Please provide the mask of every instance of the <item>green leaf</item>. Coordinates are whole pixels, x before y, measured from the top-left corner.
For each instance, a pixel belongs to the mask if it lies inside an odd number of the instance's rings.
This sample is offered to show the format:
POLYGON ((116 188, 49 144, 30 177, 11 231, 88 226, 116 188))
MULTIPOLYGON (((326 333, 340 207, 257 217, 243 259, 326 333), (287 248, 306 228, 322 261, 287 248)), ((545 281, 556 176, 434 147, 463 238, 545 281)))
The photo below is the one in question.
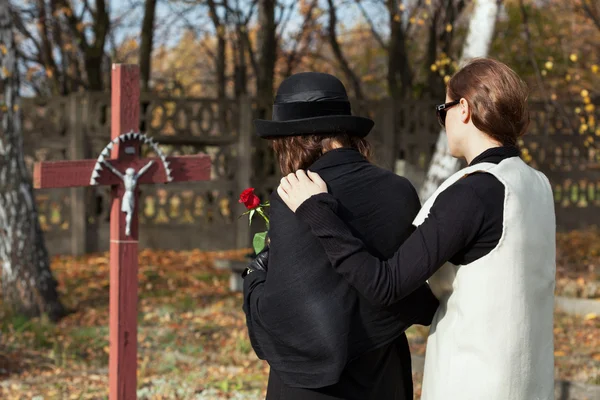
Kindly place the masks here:
POLYGON ((249 212, 249 226, 251 225, 252 219, 256 211, 255 209, 254 209, 249 212))
POLYGON ((260 232, 255 234, 253 240, 253 247, 256 254, 260 253, 265 247, 265 243, 266 239, 267 231, 263 232, 260 232))

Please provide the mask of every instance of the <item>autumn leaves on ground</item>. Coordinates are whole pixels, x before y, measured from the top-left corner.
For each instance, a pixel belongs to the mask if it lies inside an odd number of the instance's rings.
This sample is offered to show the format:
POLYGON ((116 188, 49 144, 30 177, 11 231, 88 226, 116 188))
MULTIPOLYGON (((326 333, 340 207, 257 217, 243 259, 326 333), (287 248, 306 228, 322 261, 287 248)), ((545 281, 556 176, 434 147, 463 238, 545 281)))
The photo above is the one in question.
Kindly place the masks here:
MULTIPOLYGON (((139 327, 138 398, 147 399, 263 399, 269 366, 256 358, 247 337, 241 303, 241 294, 228 291, 229 271, 214 268, 216 259, 241 259, 245 251, 221 252, 182 252, 145 250, 140 255, 140 298, 138 322, 139 327)), ((53 270, 60 284, 60 290, 64 303, 74 311, 55 326, 44 319, 27 320, 3 310, 0 315, 0 399, 101 399, 107 397, 108 329, 108 256, 103 254, 79 258, 59 257, 53 260, 53 270)), ((575 317, 557 313, 555 324, 557 378, 600 385, 600 316, 591 315, 575 317)), ((597 274, 600 257, 600 232, 592 231, 560 235, 558 261, 558 292, 569 291, 578 296, 592 293, 599 283, 597 274)), ((409 333, 413 353, 423 355, 428 328, 412 327, 409 333)), ((415 384, 418 394, 422 374, 415 374, 415 384)), ((596 292, 588 297, 600 297, 600 293, 596 292)))

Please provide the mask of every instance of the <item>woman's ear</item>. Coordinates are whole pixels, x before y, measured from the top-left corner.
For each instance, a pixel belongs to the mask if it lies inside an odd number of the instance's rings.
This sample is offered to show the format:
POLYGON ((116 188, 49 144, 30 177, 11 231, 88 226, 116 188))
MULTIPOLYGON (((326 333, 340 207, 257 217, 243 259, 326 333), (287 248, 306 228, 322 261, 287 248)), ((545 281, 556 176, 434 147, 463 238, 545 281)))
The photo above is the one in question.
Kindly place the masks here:
POLYGON ((468 123, 470 119, 471 114, 471 110, 468 102, 465 98, 461 98, 459 106, 460 106, 460 117, 462 122, 464 123, 468 123))

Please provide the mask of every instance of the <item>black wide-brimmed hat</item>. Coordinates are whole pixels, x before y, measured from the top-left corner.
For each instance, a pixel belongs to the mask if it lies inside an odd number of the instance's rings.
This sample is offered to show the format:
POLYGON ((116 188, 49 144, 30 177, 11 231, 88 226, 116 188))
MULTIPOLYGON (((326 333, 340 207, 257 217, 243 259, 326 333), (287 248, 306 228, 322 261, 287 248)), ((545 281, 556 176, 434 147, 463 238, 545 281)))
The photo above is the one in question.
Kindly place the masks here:
POLYGON ((364 137, 370 132, 374 124, 371 119, 352 115, 351 108, 345 87, 340 80, 330 74, 311 72, 297 73, 287 78, 281 83, 274 101, 272 120, 264 120, 258 119, 254 121, 257 134, 263 138, 270 139, 291 136, 345 133, 353 136, 364 137))

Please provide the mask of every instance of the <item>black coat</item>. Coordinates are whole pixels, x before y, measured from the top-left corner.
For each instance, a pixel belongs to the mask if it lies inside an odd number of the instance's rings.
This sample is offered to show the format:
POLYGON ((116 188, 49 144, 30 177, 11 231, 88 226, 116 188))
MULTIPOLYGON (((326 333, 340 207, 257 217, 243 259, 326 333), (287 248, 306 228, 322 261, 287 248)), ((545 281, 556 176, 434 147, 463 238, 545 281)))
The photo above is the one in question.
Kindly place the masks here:
MULTIPOLYGON (((439 303, 425 284, 400 302, 386 308, 377 307, 368 303, 331 268, 328 258, 317 238, 312 235, 309 226, 300 221, 274 192, 271 197, 270 220, 271 245, 267 272, 257 271, 251 273, 244 279, 244 306, 251 343, 258 356, 268 361, 271 367, 267 399, 361 399, 399 400, 412 398, 412 385, 409 350, 404 331, 414 323, 429 325, 439 303)), ((338 149, 325 153, 310 169, 319 173, 328 184, 330 193, 342 202, 342 218, 373 253, 384 259, 388 259, 414 229, 411 224, 420 207, 418 196, 408 180, 370 164, 354 149, 338 149)))

